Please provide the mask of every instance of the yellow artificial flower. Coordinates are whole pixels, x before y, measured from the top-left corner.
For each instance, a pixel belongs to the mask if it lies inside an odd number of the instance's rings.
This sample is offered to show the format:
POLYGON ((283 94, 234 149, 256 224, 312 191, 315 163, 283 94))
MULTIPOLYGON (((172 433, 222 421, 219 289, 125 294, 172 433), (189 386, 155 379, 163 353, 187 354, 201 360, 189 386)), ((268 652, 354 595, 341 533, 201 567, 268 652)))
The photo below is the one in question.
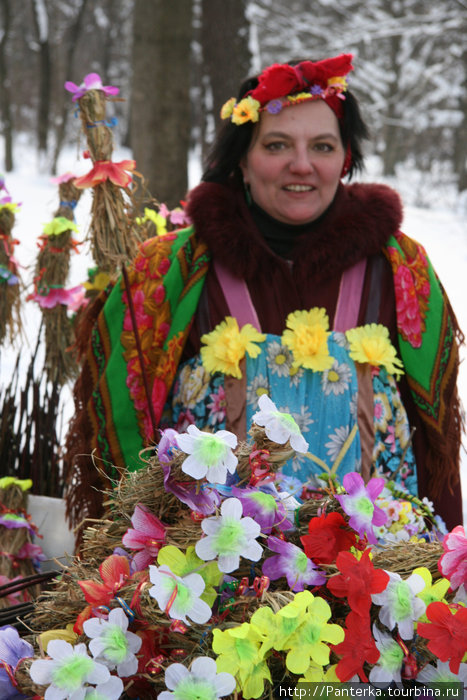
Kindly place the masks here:
POLYGON ((158 554, 157 561, 159 565, 167 565, 175 576, 183 577, 194 572, 198 573, 203 579, 205 583, 205 589, 199 598, 212 607, 218 595, 215 589, 220 583, 223 576, 218 567, 217 561, 207 562, 200 559, 196 554, 195 547, 190 545, 187 549, 185 553, 173 545, 168 545, 161 548, 158 554))
POLYGON ((388 330, 384 325, 372 323, 346 331, 346 336, 350 346, 350 355, 353 360, 362 363, 368 363, 373 366, 384 366, 389 374, 400 375, 404 373, 402 361, 397 357, 395 349, 390 340, 388 330))
MULTIPOLYGON (((440 578, 433 584, 432 575, 428 568, 424 567, 417 567, 412 573, 417 574, 422 577, 425 583, 425 588, 416 595, 425 603, 426 607, 433 602, 446 602, 444 598, 450 586, 450 581, 445 578, 440 578)), ((419 621, 428 622, 428 619, 425 612, 419 619, 419 621)))
POLYGON ((257 122, 259 119, 259 113, 260 103, 250 96, 248 96, 235 105, 232 111, 232 122, 237 125, 240 125, 248 121, 257 122))
POLYGON ((314 371, 322 371, 330 369, 333 365, 334 359, 329 353, 327 341, 329 334, 329 321, 325 309, 321 308, 313 308, 308 311, 302 310, 289 314, 286 321, 287 328, 282 335, 282 343, 292 350, 294 359, 293 367, 301 366, 314 371))
POLYGON ((18 487, 24 492, 31 488, 33 483, 31 479, 24 479, 20 480, 15 477, 8 476, 6 477, 0 478, 0 489, 6 490, 6 489, 16 485, 18 487))
POLYGON ((18 210, 20 205, 16 203, 10 202, 8 202, 1 205, 0 206, 0 211, 3 210, 7 210, 14 214, 18 210))
POLYGON ((348 84, 346 78, 343 76, 336 76, 328 79, 327 83, 329 87, 333 87, 340 91, 345 91, 347 90, 347 86, 348 84))
POLYGON ((73 631, 73 624, 71 623, 66 626, 66 629, 52 629, 44 632, 39 635, 40 644, 45 653, 47 652, 47 647, 49 642, 53 640, 63 640, 73 645, 75 644, 78 639, 78 635, 73 631))
POLYGON ((287 96, 287 101, 293 103, 308 99, 312 99, 314 97, 308 92, 301 92, 294 95, 287 96))
POLYGON ((88 290, 92 290, 101 291, 106 288, 110 281, 110 277, 108 273, 102 272, 98 272, 94 277, 93 282, 87 282, 89 281, 83 283, 83 287, 88 290))
POLYGON ((158 212, 153 209, 145 208, 144 211, 144 217, 142 218, 140 217, 136 218, 136 222, 139 226, 147 221, 151 221, 155 225, 156 229, 156 234, 163 237, 167 232, 167 222, 165 218, 158 212))
POLYGON ((59 216, 54 218, 53 220, 44 226, 43 231, 44 235, 51 236, 55 236, 59 235, 64 232, 68 231, 72 231, 77 232, 78 228, 77 224, 63 216, 59 216))
POLYGON ((204 367, 209 373, 220 372, 240 379, 242 375, 239 364, 247 352, 251 358, 257 357, 261 350, 256 344, 265 340, 266 336, 260 333, 250 324, 245 324, 240 331, 236 318, 228 316, 211 332, 202 336, 200 341, 207 346, 201 348, 201 356, 204 367))
POLYGON ((224 104, 221 109, 220 114, 221 119, 227 119, 231 117, 234 108, 236 103, 236 99, 233 97, 224 103, 224 104))

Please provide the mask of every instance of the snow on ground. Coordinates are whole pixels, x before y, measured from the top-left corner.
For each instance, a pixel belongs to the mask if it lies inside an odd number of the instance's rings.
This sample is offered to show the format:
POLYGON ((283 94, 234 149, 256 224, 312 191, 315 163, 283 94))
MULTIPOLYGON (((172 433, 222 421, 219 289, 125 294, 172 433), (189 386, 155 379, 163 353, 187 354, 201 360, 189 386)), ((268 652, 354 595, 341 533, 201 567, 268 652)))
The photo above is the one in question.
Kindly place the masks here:
MULTIPOLYGON (((400 193, 405 204, 403 231, 424 245, 447 292, 461 327, 467 335, 467 208, 449 185, 436 183, 436 178, 423 177, 419 172, 403 169, 397 180, 390 182, 400 193), (419 203, 430 204, 430 208, 414 205, 419 203)), ((51 220, 58 206, 58 189, 48 174, 38 171, 33 148, 22 141, 15 151, 16 169, 5 177, 6 184, 14 201, 23 203, 16 217, 14 236, 20 240, 16 253, 22 268, 23 281, 29 286, 27 293, 31 292, 35 257, 37 253, 37 238, 42 232, 43 225, 51 220)), ((23 316, 26 338, 17 342, 13 348, 3 348, 0 357, 1 382, 8 381, 18 350, 24 347, 24 343, 34 344, 40 319, 37 307, 32 301, 24 304, 23 316)), ((81 246, 81 254, 73 256, 69 287, 74 286, 86 280, 88 267, 93 266, 88 243, 81 246)), ((89 170, 89 160, 79 159, 76 149, 67 149, 60 159, 59 174, 70 171, 78 176, 89 170)), ((90 218, 90 193, 86 192, 81 198, 75 213, 81 234, 79 238, 83 240, 89 228, 90 218)), ((459 386, 464 405, 467 406, 467 365, 465 361, 467 350, 463 348, 462 357, 464 361, 460 369, 459 386)), ((464 518, 467 523, 467 453, 463 450, 462 476, 464 497, 464 518)), ((369 168, 364 180, 381 180, 378 174, 378 162, 370 159, 369 168)), ((195 186, 200 170, 192 163, 190 169, 190 185, 195 186)), ((114 160, 132 156, 128 153, 117 149, 114 153, 114 160)), ((65 413, 72 410, 71 400, 65 395, 65 413)))

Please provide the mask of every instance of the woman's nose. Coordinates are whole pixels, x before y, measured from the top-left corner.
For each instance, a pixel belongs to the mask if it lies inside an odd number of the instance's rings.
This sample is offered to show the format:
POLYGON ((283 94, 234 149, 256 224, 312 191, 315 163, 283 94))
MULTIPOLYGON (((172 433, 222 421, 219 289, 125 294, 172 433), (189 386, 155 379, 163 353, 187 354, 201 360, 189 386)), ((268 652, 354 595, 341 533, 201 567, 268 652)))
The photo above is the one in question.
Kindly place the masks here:
POLYGON ((294 150, 292 159, 290 165, 290 171, 297 173, 308 173, 312 171, 314 166, 313 165, 312 156, 307 148, 298 148, 294 150))

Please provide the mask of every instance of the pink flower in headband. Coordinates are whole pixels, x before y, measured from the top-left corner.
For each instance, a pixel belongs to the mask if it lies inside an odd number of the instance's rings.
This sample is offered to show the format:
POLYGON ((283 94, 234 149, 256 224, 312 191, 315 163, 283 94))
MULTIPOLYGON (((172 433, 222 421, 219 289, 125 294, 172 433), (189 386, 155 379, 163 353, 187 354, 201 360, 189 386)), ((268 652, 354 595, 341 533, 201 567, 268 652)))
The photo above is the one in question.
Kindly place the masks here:
POLYGON ((86 75, 83 82, 79 86, 70 81, 65 82, 65 89, 73 94, 72 101, 76 101, 82 97, 87 91, 95 89, 103 91, 106 96, 115 95, 119 93, 119 88, 112 86, 104 86, 98 73, 91 73, 86 75))

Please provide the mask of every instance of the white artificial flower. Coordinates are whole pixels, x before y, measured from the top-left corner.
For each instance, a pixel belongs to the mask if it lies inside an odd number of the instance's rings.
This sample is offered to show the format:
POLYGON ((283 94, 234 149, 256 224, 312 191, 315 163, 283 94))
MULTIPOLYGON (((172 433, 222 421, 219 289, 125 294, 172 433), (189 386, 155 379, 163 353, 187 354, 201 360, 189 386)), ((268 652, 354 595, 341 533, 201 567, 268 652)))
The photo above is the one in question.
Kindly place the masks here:
POLYGON ((150 579, 154 586, 149 590, 149 594, 156 600, 160 608, 172 618, 181 620, 189 625, 188 616, 194 623, 205 624, 212 615, 211 607, 200 598, 205 588, 205 583, 202 577, 196 573, 190 573, 183 577, 176 576, 167 565, 157 566, 149 565, 150 579))
POLYGON ((138 661, 135 654, 141 648, 142 639, 132 632, 128 632, 128 619, 124 612, 121 608, 114 608, 110 612, 107 620, 95 617, 86 620, 83 625, 84 633, 92 640, 89 645, 89 649, 94 657, 105 664, 111 670, 116 669, 120 677, 128 677, 136 673, 138 668, 138 661))
POLYGON ((108 682, 110 677, 109 669, 89 656, 85 644, 78 644, 74 647, 69 643, 63 640, 51 640, 47 647, 47 655, 52 658, 38 659, 33 662, 30 669, 30 675, 33 682, 39 685, 48 686, 44 696, 44 700, 83 700, 86 694, 87 684, 96 685, 98 691, 100 685, 108 682))
POLYGON ((414 632, 414 621, 418 620, 426 610, 426 604, 417 596, 425 587, 425 582, 419 574, 413 574, 405 580, 401 578, 399 574, 387 571, 390 579, 386 588, 382 593, 372 594, 372 601, 377 605, 382 606, 379 613, 380 622, 391 631, 397 624, 402 639, 412 639, 414 632))
POLYGON ((123 692, 124 688, 123 681, 118 676, 112 675, 106 683, 100 685, 96 688, 87 688, 85 696, 86 700, 119 700, 123 692))
POLYGON ((189 455, 182 464, 182 471, 196 479, 207 478, 209 482, 222 484, 226 483, 227 472, 234 474, 239 459, 231 452, 237 445, 237 437, 229 431, 221 430, 213 434, 200 430, 194 425, 189 425, 186 433, 175 436, 175 440, 182 451, 189 455))
POLYGON ((429 664, 425 665, 417 676, 416 680, 421 683, 427 684, 446 683, 462 683, 463 687, 467 686, 467 663, 460 663, 458 674, 454 674, 449 667, 449 661, 442 662, 438 658, 436 667, 429 664))
POLYGON ((260 410, 254 414, 252 419, 255 424, 261 427, 264 427, 266 435, 272 442, 279 444, 285 444, 289 440, 291 446, 296 452, 305 453, 308 451, 308 444, 304 438, 296 421, 290 414, 280 412, 272 400, 264 393, 259 399, 258 404, 260 410))
POLYGON ((213 700, 230 694, 234 692, 236 684, 235 678, 229 673, 225 672, 217 673, 216 661, 208 657, 198 657, 192 662, 190 671, 180 663, 170 664, 165 673, 165 683, 169 690, 159 693, 158 700, 185 700, 189 697, 204 700, 213 700))
POLYGON ((207 536, 198 541, 195 546, 196 555, 206 561, 218 558, 218 568, 225 573, 230 573, 239 567, 240 556, 257 562, 261 557, 263 549, 255 539, 260 535, 260 525, 250 517, 242 517, 243 511, 241 501, 237 498, 229 498, 222 503, 219 516, 206 518, 201 521, 201 527, 207 536))
POLYGON ((394 681, 400 684, 401 680, 401 671, 404 658, 404 653, 400 645, 394 640, 392 636, 381 631, 373 624, 373 634, 380 656, 376 665, 370 670, 369 679, 371 683, 377 683, 381 685, 389 685, 394 681))

